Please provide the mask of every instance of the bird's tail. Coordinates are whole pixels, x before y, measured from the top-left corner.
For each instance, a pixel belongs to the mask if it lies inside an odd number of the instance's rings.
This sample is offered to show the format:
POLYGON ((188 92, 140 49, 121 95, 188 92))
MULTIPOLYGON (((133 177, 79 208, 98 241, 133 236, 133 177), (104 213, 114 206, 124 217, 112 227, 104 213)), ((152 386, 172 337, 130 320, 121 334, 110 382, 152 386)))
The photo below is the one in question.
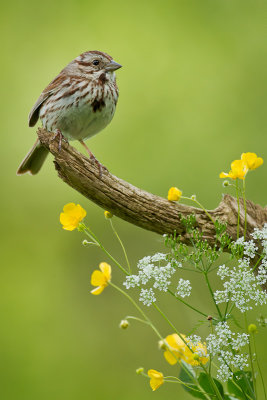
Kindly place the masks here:
POLYGON ((37 138, 37 140, 32 148, 28 153, 21 163, 17 171, 17 175, 21 175, 28 172, 33 175, 37 174, 41 168, 49 152, 46 148, 42 146, 39 140, 37 138))

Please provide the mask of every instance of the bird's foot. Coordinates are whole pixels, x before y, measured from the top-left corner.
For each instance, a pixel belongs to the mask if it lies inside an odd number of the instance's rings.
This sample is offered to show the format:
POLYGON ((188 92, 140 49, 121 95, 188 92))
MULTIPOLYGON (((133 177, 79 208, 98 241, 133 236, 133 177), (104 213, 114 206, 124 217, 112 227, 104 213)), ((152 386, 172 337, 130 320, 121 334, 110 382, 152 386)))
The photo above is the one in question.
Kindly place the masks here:
POLYGON ((99 162, 93 154, 94 153, 90 152, 90 160, 92 160, 97 166, 99 170, 99 177, 101 178, 103 174, 103 171, 108 172, 108 169, 103 165, 99 162))
POLYGON ((60 153, 62 145, 62 141, 64 141, 68 144, 69 144, 68 140, 64 137, 60 129, 56 129, 55 133, 51 139, 51 141, 54 141, 57 137, 59 141, 58 144, 58 150, 60 153))
POLYGON ((99 162, 94 155, 87 146, 82 139, 80 142, 86 150, 90 157, 90 161, 91 160, 98 166, 99 172, 99 177, 101 178, 103 174, 103 171, 108 172, 108 169, 99 162))

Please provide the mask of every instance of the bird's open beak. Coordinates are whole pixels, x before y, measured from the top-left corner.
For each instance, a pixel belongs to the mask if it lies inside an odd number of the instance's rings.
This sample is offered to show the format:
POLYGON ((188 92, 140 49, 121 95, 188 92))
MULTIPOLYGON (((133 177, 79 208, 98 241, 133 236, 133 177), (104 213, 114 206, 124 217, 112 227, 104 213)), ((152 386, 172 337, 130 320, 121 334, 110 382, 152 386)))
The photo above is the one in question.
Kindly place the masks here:
POLYGON ((114 71, 122 67, 123 66, 119 64, 112 60, 110 63, 105 66, 105 70, 108 71, 114 71))

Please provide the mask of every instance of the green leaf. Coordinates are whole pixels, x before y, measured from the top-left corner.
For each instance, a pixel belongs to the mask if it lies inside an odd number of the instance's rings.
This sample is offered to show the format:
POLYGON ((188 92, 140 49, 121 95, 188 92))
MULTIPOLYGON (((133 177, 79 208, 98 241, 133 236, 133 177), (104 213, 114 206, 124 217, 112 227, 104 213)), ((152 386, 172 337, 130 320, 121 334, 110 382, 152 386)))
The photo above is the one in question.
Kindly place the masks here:
MULTIPOLYGON (((205 393, 214 395, 214 390, 210 382, 208 375, 204 373, 200 373, 199 377, 197 379, 194 371, 194 370, 191 366, 186 363, 182 361, 183 367, 180 374, 179 379, 186 384, 190 384, 190 387, 183 385, 184 390, 191 394, 193 397, 206 400, 208 398, 203 394, 205 393), (196 378, 199 384, 199 387, 195 383, 196 378)), ((214 379, 214 381, 220 392, 223 398, 225 398, 224 395, 223 387, 218 380, 214 379)), ((231 400, 230 398, 227 400, 231 400)))
MULTIPOLYGON (((203 373, 200 373, 198 380, 199 383, 206 393, 214 393, 214 389, 207 374, 203 373)), ((217 387, 222 397, 223 399, 224 397, 224 390, 222 385, 217 379, 213 378, 213 380, 217 387)))
POLYGON ((253 388, 252 373, 249 371, 239 371, 235 373, 234 374, 233 380, 228 380, 227 385, 228 391, 239 399, 244 400, 242 399, 246 400, 249 398, 246 396, 246 392, 251 398, 255 399, 254 389, 253 388))

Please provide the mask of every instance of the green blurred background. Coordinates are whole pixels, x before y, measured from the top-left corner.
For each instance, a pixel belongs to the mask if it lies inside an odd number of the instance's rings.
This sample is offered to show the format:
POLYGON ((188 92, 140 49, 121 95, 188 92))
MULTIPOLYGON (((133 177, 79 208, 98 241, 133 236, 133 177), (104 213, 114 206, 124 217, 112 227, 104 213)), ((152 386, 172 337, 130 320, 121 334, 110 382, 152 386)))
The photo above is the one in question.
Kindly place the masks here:
MULTIPOLYGON (((134 324, 126 332, 118 329, 118 322, 127 314, 136 314, 129 303, 109 287, 101 296, 90 296, 90 273, 105 257, 96 248, 83 248, 81 233, 63 231, 59 223, 59 214, 64 204, 71 202, 79 203, 88 211, 87 222, 114 256, 122 260, 121 251, 100 208, 87 200, 59 180, 50 156, 39 175, 17 177, 15 173, 18 165, 35 140, 35 130, 27 127, 28 113, 43 89, 67 63, 83 51, 98 49, 111 54, 123 67, 117 74, 120 97, 114 120, 105 130, 87 143, 97 157, 114 174, 146 190, 165 197, 170 186, 178 186, 187 195, 195 194, 209 208, 215 208, 221 199, 223 188, 218 175, 222 170, 228 171, 232 160, 240 157, 241 152, 253 151, 267 160, 266 131, 267 11, 266 2, 253 0, 115 1, 58 0, 42 2, 27 0, 1 3, 2 62, 0 66, 2 79, 1 116, 2 145, 1 166, 2 181, 1 198, 2 221, 1 282, 1 398, 5 400, 118 399, 189 398, 178 385, 165 385, 153 394, 146 380, 134 374, 138 366, 161 370, 166 374, 177 373, 164 360, 157 348, 157 339, 147 327, 134 324)), ((142 257, 164 249, 159 236, 115 219, 114 223, 124 241, 132 264, 142 257)), ((170 299, 163 299, 162 306, 181 332, 189 332, 198 319, 170 299)), ((262 205, 266 205, 266 163, 247 178, 248 198, 262 205)), ((193 282, 194 294, 192 301, 207 312, 213 312, 204 285, 193 282)), ((167 325, 159 320, 158 325, 163 335, 171 333, 167 325)), ((260 355, 262 366, 267 365, 266 344, 260 355)), ((121 282, 122 276, 114 271, 114 281, 121 282)), ((258 338, 263 345, 265 332, 259 332, 258 338)), ((258 313, 250 317, 252 322, 258 313)))

